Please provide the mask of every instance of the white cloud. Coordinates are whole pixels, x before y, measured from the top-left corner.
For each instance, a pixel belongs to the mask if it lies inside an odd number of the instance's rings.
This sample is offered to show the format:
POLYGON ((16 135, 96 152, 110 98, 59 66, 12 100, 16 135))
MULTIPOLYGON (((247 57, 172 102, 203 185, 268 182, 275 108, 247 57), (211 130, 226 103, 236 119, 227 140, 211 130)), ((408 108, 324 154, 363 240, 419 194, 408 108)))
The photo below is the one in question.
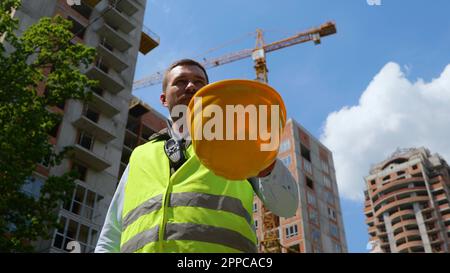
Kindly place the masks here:
POLYGON ((397 63, 387 63, 373 79, 361 96, 358 105, 344 108, 330 114, 327 118, 321 140, 333 153, 337 178, 340 194, 345 198, 357 201, 363 200, 363 190, 365 189, 363 177, 368 175, 371 164, 381 162, 394 152, 397 148, 422 147, 429 148, 432 153, 438 153, 450 162, 450 64, 446 67, 440 76, 430 82, 424 82, 421 78, 414 83, 408 80, 397 63))

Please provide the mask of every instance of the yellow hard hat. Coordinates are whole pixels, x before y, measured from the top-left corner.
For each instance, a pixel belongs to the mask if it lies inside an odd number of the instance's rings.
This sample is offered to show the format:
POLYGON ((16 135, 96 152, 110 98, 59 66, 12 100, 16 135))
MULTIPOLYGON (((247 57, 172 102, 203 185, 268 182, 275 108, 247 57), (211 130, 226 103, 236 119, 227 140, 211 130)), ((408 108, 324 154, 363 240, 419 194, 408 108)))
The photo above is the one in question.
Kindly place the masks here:
POLYGON ((286 120, 286 111, 284 103, 280 95, 270 86, 260 81, 233 79, 216 82, 208 85, 199 90, 191 100, 188 106, 188 127, 195 153, 203 164, 217 175, 233 180, 240 180, 255 176, 270 165, 277 157, 281 134, 284 128, 286 120))

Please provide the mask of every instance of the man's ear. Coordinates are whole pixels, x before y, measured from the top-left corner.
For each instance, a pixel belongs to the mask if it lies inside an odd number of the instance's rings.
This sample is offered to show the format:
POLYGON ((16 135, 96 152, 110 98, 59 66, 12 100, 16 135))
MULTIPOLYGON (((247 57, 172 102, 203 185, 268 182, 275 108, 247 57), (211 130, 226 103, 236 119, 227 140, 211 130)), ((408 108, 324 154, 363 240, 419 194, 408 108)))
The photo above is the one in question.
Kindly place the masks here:
POLYGON ((166 95, 165 93, 161 93, 160 98, 161 104, 166 107, 168 107, 166 96, 166 95))

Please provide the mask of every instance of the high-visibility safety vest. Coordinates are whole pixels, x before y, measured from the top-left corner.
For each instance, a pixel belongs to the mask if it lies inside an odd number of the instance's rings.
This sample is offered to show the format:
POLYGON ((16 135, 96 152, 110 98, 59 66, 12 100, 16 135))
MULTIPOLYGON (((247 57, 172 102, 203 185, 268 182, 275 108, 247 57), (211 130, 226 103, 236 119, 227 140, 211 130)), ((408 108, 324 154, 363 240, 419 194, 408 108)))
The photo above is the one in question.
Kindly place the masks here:
POLYGON ((151 141, 136 148, 130 157, 128 178, 125 187, 124 204, 122 214, 121 252, 151 252, 206 253, 210 252, 219 253, 257 252, 253 218, 252 216, 253 190, 251 184, 246 180, 228 180, 215 174, 203 166, 190 145, 186 152, 188 159, 177 171, 170 175, 169 160, 164 151, 164 141, 151 141))

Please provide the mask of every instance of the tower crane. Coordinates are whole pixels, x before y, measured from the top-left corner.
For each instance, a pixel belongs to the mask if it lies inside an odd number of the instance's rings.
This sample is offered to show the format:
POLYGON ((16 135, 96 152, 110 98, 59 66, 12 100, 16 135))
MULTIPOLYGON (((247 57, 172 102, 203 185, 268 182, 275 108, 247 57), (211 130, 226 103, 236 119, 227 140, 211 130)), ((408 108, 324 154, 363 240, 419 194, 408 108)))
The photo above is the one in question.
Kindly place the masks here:
MULTIPOLYGON (((334 22, 326 22, 319 27, 313 28, 303 32, 298 33, 290 37, 267 44, 264 43, 263 32, 261 29, 257 29, 257 36, 255 48, 246 49, 221 56, 216 58, 209 59, 205 59, 200 63, 207 69, 215 67, 250 57, 254 60, 254 67, 256 71, 256 80, 268 83, 266 60, 265 55, 270 52, 297 44, 313 41, 316 45, 321 43, 321 38, 336 33, 336 26, 334 22)), ((164 72, 158 72, 154 74, 133 82, 133 90, 135 90, 154 85, 162 82, 164 72)))
MULTIPOLYGON (((267 44, 265 44, 263 37, 263 31, 257 28, 256 48, 246 49, 231 53, 212 59, 205 59, 201 64, 207 69, 229 63, 249 57, 252 57, 256 74, 256 80, 267 83, 268 81, 268 72, 265 55, 270 52, 294 45, 312 41, 317 45, 321 43, 321 38, 327 36, 331 35, 336 33, 336 26, 334 22, 329 21, 316 28, 312 28, 306 31, 298 33, 290 37, 267 44)), ((287 252, 298 252, 300 251, 281 245, 279 238, 279 217, 275 215, 263 205, 262 212, 262 222, 263 220, 262 230, 263 238, 260 243, 260 250, 264 252, 282 252, 282 248, 287 252)), ((157 84, 162 82, 164 72, 158 72, 158 73, 148 76, 140 80, 134 81, 133 90, 138 89, 157 84)))

